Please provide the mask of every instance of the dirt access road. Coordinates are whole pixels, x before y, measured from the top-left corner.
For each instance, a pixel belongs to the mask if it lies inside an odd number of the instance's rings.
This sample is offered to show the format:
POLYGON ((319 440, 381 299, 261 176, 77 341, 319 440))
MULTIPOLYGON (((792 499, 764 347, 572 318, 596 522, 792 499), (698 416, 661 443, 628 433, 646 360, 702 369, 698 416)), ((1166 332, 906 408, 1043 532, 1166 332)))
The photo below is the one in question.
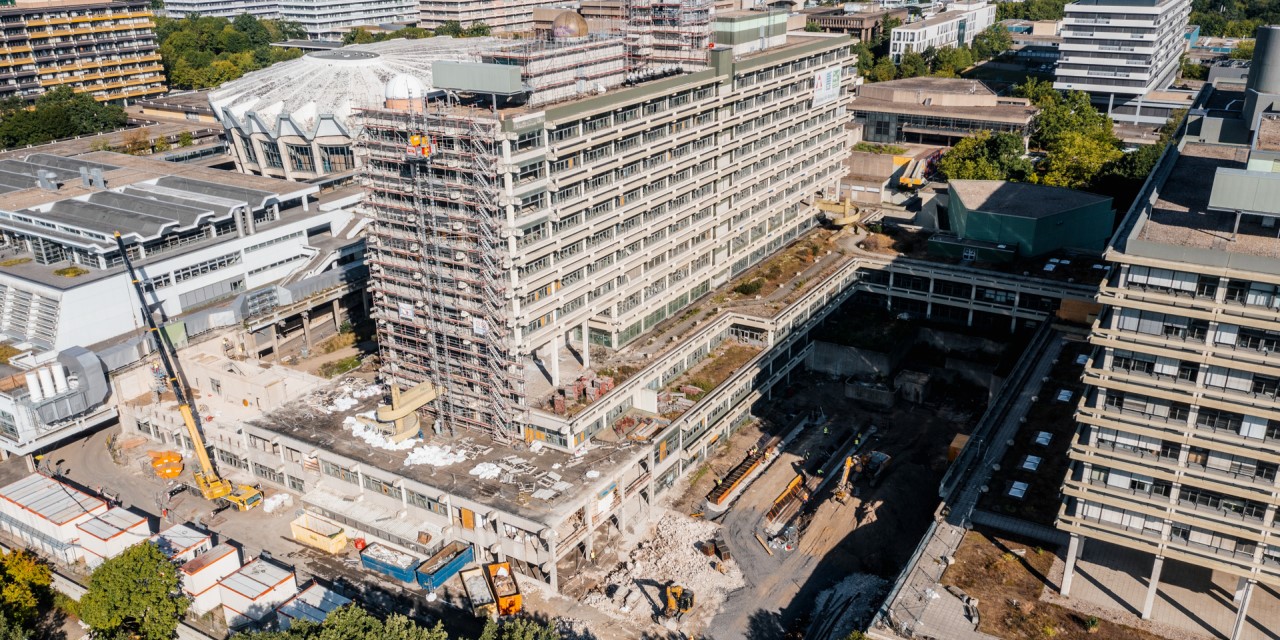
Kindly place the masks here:
MULTIPOLYGON (((872 412, 843 397, 842 384, 811 377, 794 397, 783 400, 788 409, 806 410, 820 405, 831 420, 829 434, 824 434, 821 423, 810 427, 783 452, 719 521, 748 586, 732 594, 710 626, 709 639, 779 640, 789 628, 804 632, 817 596, 852 573, 867 573, 891 580, 909 557, 930 520, 937 503, 936 490, 945 468, 947 447, 955 432, 967 431, 976 416, 944 402, 938 405, 902 405, 889 413, 872 412), (853 435, 853 430, 876 424, 877 434, 866 442, 863 450, 881 450, 894 457, 875 489, 861 482, 858 490, 863 501, 883 500, 876 521, 853 530, 855 506, 829 501, 830 486, 823 489, 814 500, 822 501, 798 547, 791 551, 775 550, 771 556, 754 536, 761 530, 765 514, 805 462, 802 452, 809 451, 808 469, 813 471, 853 435)), ((839 468, 836 460, 828 468, 839 468)))

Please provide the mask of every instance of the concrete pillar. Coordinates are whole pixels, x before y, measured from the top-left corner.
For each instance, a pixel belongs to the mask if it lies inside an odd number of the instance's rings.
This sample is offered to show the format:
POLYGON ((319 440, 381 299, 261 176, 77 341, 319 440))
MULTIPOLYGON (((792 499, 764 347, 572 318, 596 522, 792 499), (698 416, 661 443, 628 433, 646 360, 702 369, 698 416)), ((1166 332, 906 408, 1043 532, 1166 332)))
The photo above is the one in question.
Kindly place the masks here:
POLYGON ((1239 605, 1243 600, 1245 592, 1248 587, 1249 579, 1242 577, 1238 579, 1238 583, 1233 595, 1233 604, 1239 605))
POLYGON ((1164 560, 1163 556, 1155 556, 1152 571, 1149 582, 1148 588, 1141 613, 1141 617, 1145 620, 1150 619, 1154 602, 1158 589, 1160 576, 1164 560))
POLYGON ((34 454, 29 454, 24 456, 25 461, 27 470, 30 474, 36 472, 36 462, 34 454))
POLYGON ((1075 565, 1081 549, 1082 540, 1078 534, 1071 534, 1069 541, 1065 565, 1065 569, 1060 591, 1061 596, 1069 596, 1070 588, 1074 575, 1075 565))
POLYGON ((303 311, 301 314, 301 320, 304 337, 303 349, 309 354, 312 346, 311 339, 311 328, 310 315, 308 311, 303 311))
POLYGON ((336 331, 340 330, 341 326, 340 318, 341 314, 340 299, 336 297, 332 302, 332 313, 335 332, 336 331))
POLYGON ((273 356, 277 362, 280 360, 280 337, 278 325, 273 323, 271 326, 273 351, 273 356))
POLYGON ((590 332, 588 322, 584 321, 581 326, 581 354, 582 364, 584 369, 590 369, 590 332))
POLYGON ((1230 640, 1241 640, 1247 621, 1247 612, 1256 580, 1248 579, 1242 594, 1235 622, 1230 636, 1230 640))
POLYGON ((555 336, 548 344, 546 348, 546 363, 548 371, 551 377, 551 384, 558 387, 561 383, 560 381, 559 354, 559 346, 560 336, 555 336))

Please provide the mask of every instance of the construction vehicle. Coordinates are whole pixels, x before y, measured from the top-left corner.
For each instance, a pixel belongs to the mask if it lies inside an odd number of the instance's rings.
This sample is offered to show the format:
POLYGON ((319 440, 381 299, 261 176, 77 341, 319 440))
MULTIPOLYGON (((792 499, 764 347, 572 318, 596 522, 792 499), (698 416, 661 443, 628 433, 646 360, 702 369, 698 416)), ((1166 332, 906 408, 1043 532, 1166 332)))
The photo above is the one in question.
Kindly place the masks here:
POLYGON ((833 494, 833 498, 841 504, 845 504, 849 496, 852 483, 850 476, 852 470, 854 481, 862 473, 865 463, 864 456, 852 455, 847 457, 844 463, 842 474, 833 494))
POLYGON ((692 590, 669 581, 664 588, 664 607, 660 614, 662 619, 679 621, 694 608, 695 600, 695 595, 692 590))
POLYGON ((240 511, 248 511, 262 502, 262 493, 252 486, 244 485, 236 486, 219 476, 211 460, 200 430, 190 391, 176 369, 178 357, 167 337, 163 335, 148 304, 142 282, 133 266, 121 234, 117 231, 114 236, 140 306, 142 314, 164 369, 165 381, 178 402, 178 408, 186 427, 200 465, 200 470, 192 472, 197 492, 206 499, 222 505, 229 505, 240 511))
POLYGON ((493 593, 495 597, 498 615, 503 616, 517 615, 523 609, 522 595, 515 577, 508 562, 489 563, 485 567, 493 593))

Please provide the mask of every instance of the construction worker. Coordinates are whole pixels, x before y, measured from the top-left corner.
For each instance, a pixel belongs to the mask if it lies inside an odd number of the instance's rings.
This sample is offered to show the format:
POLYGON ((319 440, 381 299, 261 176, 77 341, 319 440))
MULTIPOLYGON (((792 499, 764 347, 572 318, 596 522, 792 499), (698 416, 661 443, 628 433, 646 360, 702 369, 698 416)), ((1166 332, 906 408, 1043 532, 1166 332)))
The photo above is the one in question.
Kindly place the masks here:
POLYGON ((823 476, 824 472, 825 471, 821 468, 820 467, 817 471, 817 475, 820 477, 823 476))
POLYGON ((829 435, 830 431, 829 429, 829 425, 824 425, 824 435, 829 435))
POLYGON ((715 486, 718 487, 721 485, 721 480, 718 476, 715 480, 715 486))

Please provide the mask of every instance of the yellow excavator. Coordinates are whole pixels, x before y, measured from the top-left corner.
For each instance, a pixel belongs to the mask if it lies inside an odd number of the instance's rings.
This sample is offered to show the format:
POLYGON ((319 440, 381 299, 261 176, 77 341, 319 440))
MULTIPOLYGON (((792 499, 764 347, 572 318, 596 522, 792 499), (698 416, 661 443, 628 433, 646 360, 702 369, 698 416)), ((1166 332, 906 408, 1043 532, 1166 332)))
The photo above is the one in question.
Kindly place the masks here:
POLYGON ((692 590, 669 581, 664 588, 664 606, 660 615, 662 619, 679 621, 694 608, 695 600, 695 595, 692 590))
MULTIPOLYGON (((262 494, 258 489, 247 485, 236 486, 219 476, 211 460, 200 430, 190 391, 176 370, 177 358, 170 341, 162 333, 147 302, 143 286, 133 266, 120 233, 116 232, 114 236, 125 265, 157 352, 163 365, 166 382, 175 395, 179 411, 186 426, 200 465, 200 470, 192 473, 198 492, 206 499, 213 502, 232 506, 241 512, 249 510, 262 503, 262 494)), ((158 465, 157 473, 164 477, 158 465)))

